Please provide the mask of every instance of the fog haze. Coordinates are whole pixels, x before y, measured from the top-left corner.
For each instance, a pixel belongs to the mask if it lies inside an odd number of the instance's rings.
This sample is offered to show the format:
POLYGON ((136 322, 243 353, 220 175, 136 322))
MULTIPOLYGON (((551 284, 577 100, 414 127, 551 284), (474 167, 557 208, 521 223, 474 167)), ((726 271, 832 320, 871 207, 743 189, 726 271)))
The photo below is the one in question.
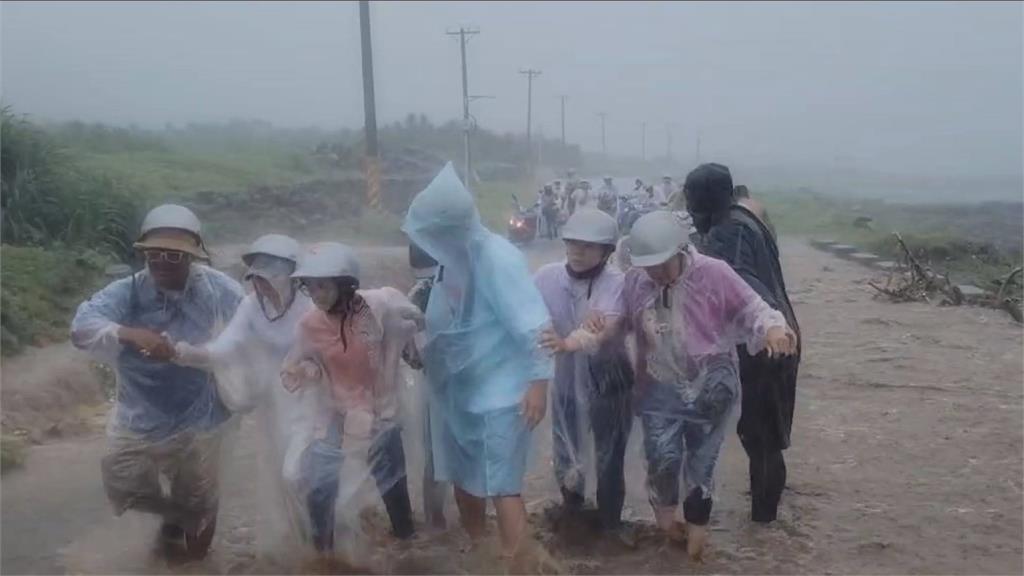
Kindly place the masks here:
MULTIPOLYGON (((470 92, 496 98, 474 102, 472 111, 482 127, 505 132, 525 131, 526 80, 518 70, 530 66, 544 71, 534 82, 534 127, 549 136, 559 134, 559 94, 568 94, 567 138, 589 151, 601 151, 599 112, 607 112, 608 153, 640 156, 642 122, 647 122, 648 156, 665 155, 667 125, 673 126, 673 155, 684 164, 695 162, 697 134, 701 139, 701 156, 743 165, 874 172, 922 177, 992 177, 1019 184, 1022 170, 1022 12, 1021 3, 619 3, 371 2, 379 121, 388 122, 418 112, 442 122, 462 115, 458 43, 444 32, 463 24, 481 30, 468 46, 470 92)), ((358 127, 363 123, 357 3, 344 3, 41 3, 2 3, 2 88, 4 104, 41 119, 75 119, 147 126, 256 117, 284 126, 358 127)))

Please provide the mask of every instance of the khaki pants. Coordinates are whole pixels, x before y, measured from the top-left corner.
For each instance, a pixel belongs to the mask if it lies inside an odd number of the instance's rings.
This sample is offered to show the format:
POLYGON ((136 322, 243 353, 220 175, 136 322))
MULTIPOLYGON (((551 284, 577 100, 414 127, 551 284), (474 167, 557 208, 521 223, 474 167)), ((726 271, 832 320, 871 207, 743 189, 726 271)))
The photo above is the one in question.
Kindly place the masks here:
POLYGON ((115 513, 119 516, 129 509, 161 515, 167 523, 177 524, 188 531, 198 531, 215 518, 218 506, 218 485, 220 450, 222 435, 221 431, 203 432, 186 431, 161 441, 148 441, 136 438, 116 436, 109 439, 107 453, 101 463, 104 486, 115 513), (170 487, 169 494, 165 494, 160 480, 162 474, 170 487))

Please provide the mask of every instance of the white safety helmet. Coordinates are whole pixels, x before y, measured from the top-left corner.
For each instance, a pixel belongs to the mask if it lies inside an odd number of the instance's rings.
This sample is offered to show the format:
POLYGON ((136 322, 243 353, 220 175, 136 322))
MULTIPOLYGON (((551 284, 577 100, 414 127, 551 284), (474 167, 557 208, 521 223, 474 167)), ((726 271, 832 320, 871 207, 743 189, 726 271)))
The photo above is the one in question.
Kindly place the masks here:
POLYGON ((152 209, 147 214, 143 221, 140 232, 140 239, 153 229, 168 228, 188 231, 199 237, 201 232, 200 222, 197 216, 189 209, 183 206, 172 204, 165 204, 152 209))
POLYGON ((174 204, 166 204, 154 208, 149 211, 143 221, 138 239, 134 245, 138 250, 157 249, 175 250, 188 253, 200 258, 207 257, 202 249, 201 226, 198 217, 189 209, 183 206, 174 204), (160 229, 171 229, 185 231, 195 236, 195 243, 173 239, 146 240, 146 236, 151 232, 160 229))
POLYGON ((291 277, 296 278, 329 278, 348 277, 359 278, 360 267, 354 251, 349 246, 335 242, 323 242, 309 246, 299 259, 298 265, 291 277))
POLYGON ((248 249, 242 256, 242 260, 246 265, 251 266, 253 258, 257 255, 263 254, 294 262, 298 262, 301 252, 301 247, 299 243, 289 236, 278 234, 268 234, 260 237, 252 243, 248 249))
POLYGON ((585 208, 577 211, 568 219, 562 230, 562 240, 572 240, 612 246, 616 245, 618 233, 616 220, 603 211, 585 208))
POLYGON ((642 216, 633 224, 627 243, 630 260, 632 265, 638 267, 649 267, 658 266, 664 263, 687 247, 689 243, 689 231, 685 223, 679 218, 670 212, 664 211, 655 211, 642 216))

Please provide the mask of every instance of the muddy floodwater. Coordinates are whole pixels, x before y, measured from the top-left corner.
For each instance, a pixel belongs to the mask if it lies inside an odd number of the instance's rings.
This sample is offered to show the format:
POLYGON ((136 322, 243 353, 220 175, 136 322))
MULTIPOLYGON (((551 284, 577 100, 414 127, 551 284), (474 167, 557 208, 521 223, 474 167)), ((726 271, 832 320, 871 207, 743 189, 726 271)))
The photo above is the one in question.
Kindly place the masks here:
MULTIPOLYGON (((569 530, 557 530, 545 513, 558 496, 550 468, 550 429, 545 421, 534 436, 535 449, 525 493, 534 533, 563 571, 574 573, 826 573, 893 574, 921 573, 1022 574, 1022 330, 1002 311, 968 307, 940 309, 926 304, 892 304, 876 300, 866 283, 874 272, 815 250, 797 239, 782 242, 787 284, 804 334, 805 350, 800 375, 792 448, 786 452, 789 478, 778 521, 766 527, 749 523, 746 460, 735 434, 729 436, 720 462, 708 560, 699 567, 688 562, 684 551, 659 539, 651 529, 651 512, 646 500, 639 426, 634 427, 627 458, 627 518, 637 535, 635 548, 590 530, 585 522, 569 530)), ((472 548, 457 527, 454 505, 449 501, 449 532, 432 532, 423 527, 419 502, 420 456, 412 450, 408 469, 421 534, 411 542, 394 542, 385 535, 387 523, 376 498, 366 499, 371 508, 353 520, 361 529, 340 547, 355 549, 356 565, 316 566, 304 558, 270 553, 260 532, 263 493, 251 483, 258 471, 260 446, 251 421, 242 422, 226 456, 219 529, 210 558, 198 563, 172 567, 150 555, 157 520, 137 514, 113 518, 102 490, 99 465, 104 446, 100 430, 33 448, 24 469, 3 476, 2 573, 291 573, 295 572, 500 573, 501 567, 488 550, 472 548)), ((559 244, 539 244, 528 249, 533 265, 558 258, 559 244)), ((407 446, 418 442, 412 430, 405 430, 407 446)))

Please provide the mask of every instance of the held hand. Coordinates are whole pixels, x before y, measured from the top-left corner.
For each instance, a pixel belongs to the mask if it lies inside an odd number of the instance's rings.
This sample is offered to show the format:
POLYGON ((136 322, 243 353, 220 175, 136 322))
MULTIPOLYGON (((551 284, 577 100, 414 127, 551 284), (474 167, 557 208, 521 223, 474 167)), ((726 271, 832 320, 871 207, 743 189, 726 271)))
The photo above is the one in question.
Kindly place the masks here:
POLYGON ((177 365, 186 366, 201 367, 209 363, 209 353, 201 347, 194 346, 182 340, 174 345, 175 356, 173 360, 177 365))
POLYGON ((781 327, 777 326, 770 329, 766 336, 766 350, 770 358, 775 358, 792 355, 796 352, 797 344, 797 336, 787 327, 781 327))
POLYGON ((320 378, 320 369, 315 363, 307 359, 286 367, 281 372, 282 383, 288 392, 294 392, 301 388, 307 381, 314 381, 320 378))
POLYGON ((551 355, 565 353, 570 351, 567 341, 557 336, 553 329, 548 329, 541 333, 539 340, 540 346, 548 350, 551 355))
POLYGON ((546 413, 547 395, 547 380, 539 380, 532 382, 521 403, 520 412, 525 419, 528 425, 531 430, 539 424, 543 419, 546 413))
POLYGON ((162 335, 147 329, 122 327, 119 332, 119 337, 122 342, 138 351, 142 356, 160 361, 168 361, 175 357, 175 348, 168 339, 162 335))
POLYGON ((596 312, 590 312, 581 327, 585 330, 593 334, 599 334, 603 333, 607 325, 604 315, 596 312))
POLYGON ((302 386, 302 379, 298 377, 294 370, 282 370, 281 375, 282 385, 288 392, 293 393, 299 390, 302 386))

